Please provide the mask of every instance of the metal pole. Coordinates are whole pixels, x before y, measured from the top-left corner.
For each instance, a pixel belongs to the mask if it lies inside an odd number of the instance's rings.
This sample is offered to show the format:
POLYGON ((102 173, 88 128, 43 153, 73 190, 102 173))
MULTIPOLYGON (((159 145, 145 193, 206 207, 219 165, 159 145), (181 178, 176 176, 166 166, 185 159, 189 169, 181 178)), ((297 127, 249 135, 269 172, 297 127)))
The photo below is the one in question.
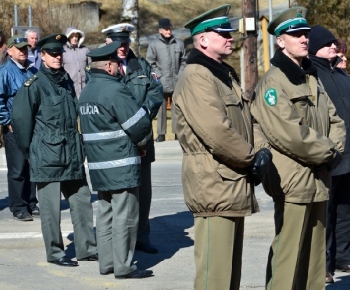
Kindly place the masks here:
MULTIPOLYGON (((273 57, 274 53, 274 37, 273 35, 269 35, 270 52, 270 60, 273 57)), ((272 6, 272 0, 270 0, 268 1, 269 5, 269 21, 271 22, 273 17, 272 6)))
POLYGON ((18 8, 16 4, 14 6, 14 23, 17 28, 18 25, 18 8))
POLYGON ((28 13, 29 27, 32 27, 32 7, 30 6, 28 6, 28 13))

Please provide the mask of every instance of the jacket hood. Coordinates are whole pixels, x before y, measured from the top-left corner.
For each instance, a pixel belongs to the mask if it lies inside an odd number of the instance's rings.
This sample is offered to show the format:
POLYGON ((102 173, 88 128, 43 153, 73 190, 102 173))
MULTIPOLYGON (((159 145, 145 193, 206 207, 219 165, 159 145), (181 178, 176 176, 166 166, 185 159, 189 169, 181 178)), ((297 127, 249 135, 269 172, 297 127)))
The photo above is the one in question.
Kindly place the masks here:
POLYGON ((68 39, 67 44, 68 47, 72 47, 71 46, 69 42, 69 37, 74 33, 78 33, 82 36, 81 37, 79 40, 78 46, 79 48, 85 39, 85 35, 84 32, 74 27, 68 27, 66 30, 65 35, 66 35, 68 39))

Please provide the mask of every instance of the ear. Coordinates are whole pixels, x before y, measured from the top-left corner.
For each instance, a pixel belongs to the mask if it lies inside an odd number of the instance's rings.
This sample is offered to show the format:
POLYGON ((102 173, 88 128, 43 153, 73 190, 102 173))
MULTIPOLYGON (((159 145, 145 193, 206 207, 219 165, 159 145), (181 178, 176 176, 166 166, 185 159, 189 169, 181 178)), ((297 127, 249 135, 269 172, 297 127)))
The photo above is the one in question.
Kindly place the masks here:
POLYGON ((201 47, 206 48, 208 47, 208 40, 209 42, 207 35, 205 33, 201 33, 203 34, 198 35, 198 40, 201 47))
POLYGON ((285 47, 284 39, 283 36, 280 36, 276 38, 276 42, 278 46, 282 49, 286 48, 285 47))

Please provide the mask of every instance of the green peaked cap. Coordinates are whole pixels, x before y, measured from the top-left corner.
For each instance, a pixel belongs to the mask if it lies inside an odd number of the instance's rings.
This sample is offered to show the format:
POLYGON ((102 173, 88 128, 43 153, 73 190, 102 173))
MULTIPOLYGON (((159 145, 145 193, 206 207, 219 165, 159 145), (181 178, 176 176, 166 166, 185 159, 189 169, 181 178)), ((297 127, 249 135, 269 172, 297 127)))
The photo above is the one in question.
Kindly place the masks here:
POLYGON ((184 26, 185 28, 190 29, 192 36, 205 31, 227 32, 231 32, 236 30, 231 25, 229 20, 228 15, 231 5, 225 4, 204 13, 188 21, 184 26))

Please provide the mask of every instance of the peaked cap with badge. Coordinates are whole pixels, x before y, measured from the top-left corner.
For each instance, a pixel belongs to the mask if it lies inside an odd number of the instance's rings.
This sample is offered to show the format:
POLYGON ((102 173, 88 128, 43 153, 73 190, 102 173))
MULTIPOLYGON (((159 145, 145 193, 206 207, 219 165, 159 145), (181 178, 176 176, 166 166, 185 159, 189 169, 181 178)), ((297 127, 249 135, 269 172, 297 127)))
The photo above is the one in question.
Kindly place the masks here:
POLYGON ((19 49, 24 47, 27 46, 31 47, 32 46, 28 44, 28 42, 27 38, 23 38, 23 36, 17 34, 8 39, 7 43, 7 47, 10 48, 13 46, 14 46, 19 49))
POLYGON ((284 11, 279 14, 274 18, 272 20, 269 24, 267 29, 269 33, 273 35, 278 36, 285 33, 290 33, 302 30, 310 31, 311 29, 308 24, 306 19, 308 11, 305 7, 293 7, 284 11))
POLYGON ((40 47, 41 52, 43 50, 44 50, 50 53, 60 53, 64 52, 63 46, 67 41, 67 37, 63 34, 52 34, 41 39, 37 42, 37 46, 40 47))
POLYGON ((121 24, 112 25, 102 30, 101 32, 105 34, 114 41, 118 40, 119 41, 122 43, 129 42, 131 41, 129 35, 130 37, 130 32, 134 31, 135 29, 136 28, 132 25, 128 23, 119 23, 121 24))
POLYGON ((222 32, 232 32, 237 30, 232 28, 228 15, 231 5, 225 4, 204 13, 196 17, 185 23, 184 27, 190 30, 192 36, 203 32, 214 31, 219 33, 222 32))
POLYGON ((92 62, 101 61, 112 59, 118 60, 117 53, 117 49, 121 46, 121 42, 117 40, 99 48, 93 50, 86 54, 91 58, 92 62))

